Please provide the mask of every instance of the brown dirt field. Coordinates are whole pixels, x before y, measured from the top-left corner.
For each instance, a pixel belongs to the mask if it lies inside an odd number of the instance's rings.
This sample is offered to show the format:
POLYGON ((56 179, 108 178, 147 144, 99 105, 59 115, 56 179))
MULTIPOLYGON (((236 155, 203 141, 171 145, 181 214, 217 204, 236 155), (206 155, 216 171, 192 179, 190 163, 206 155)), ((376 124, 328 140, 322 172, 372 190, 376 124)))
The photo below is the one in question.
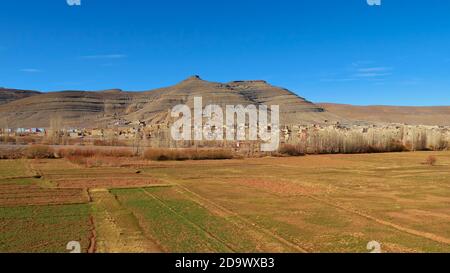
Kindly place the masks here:
POLYGON ((238 160, 190 162, 162 162, 144 167, 144 173, 149 173, 165 182, 172 182, 196 194, 209 202, 246 218, 252 223, 273 231, 278 235, 312 252, 335 251, 366 251, 364 243, 376 239, 383 242, 388 252, 439 252, 450 249, 449 214, 450 216, 450 188, 447 183, 450 179, 450 152, 418 152, 412 153, 370 154, 354 155, 324 155, 286 158, 262 158, 238 160), (421 163, 431 154, 435 155, 439 162, 436 167, 425 166, 421 163))
POLYGON ((67 189, 43 188, 39 186, 36 178, 29 184, 21 185, 13 181, 5 183, 0 183, 0 206, 14 206, 37 205, 66 204, 88 203, 88 198, 86 192, 82 189, 67 189))
POLYGON ((69 162, 63 159, 50 161, 48 160, 35 161, 33 167, 42 174, 44 178, 52 182, 57 187, 62 189, 69 188, 93 189, 98 188, 117 188, 144 187, 162 184, 160 180, 155 178, 148 174, 144 175, 139 173, 137 168, 109 167, 86 168, 69 162), (53 165, 60 166, 60 168, 53 168, 48 165, 53 165))
POLYGON ((321 186, 307 185, 303 185, 297 184, 287 181, 273 181, 269 180, 243 179, 230 180, 229 183, 249 187, 255 188, 275 194, 282 196, 295 196, 300 195, 319 194, 324 190, 319 187, 321 186))
POLYGON ((72 189, 62 190, 58 189, 50 190, 46 190, 42 191, 38 189, 27 189, 26 191, 18 192, 14 192, 5 194, 0 192, 0 206, 14 206, 37 205, 42 205, 65 204, 76 204, 87 203, 88 199, 86 193, 81 189, 72 189))
POLYGON ((88 188, 92 189, 101 188, 123 188, 146 187, 158 185, 163 184, 159 180, 150 178, 128 179, 119 179, 112 177, 108 178, 98 179, 95 178, 91 179, 72 179, 58 180, 54 180, 57 184, 57 188, 88 188))
MULTIPOLYGON (((102 167, 86 168, 63 159, 21 161, 20 166, 15 166, 15 161, 0 163, 5 172, 0 180, 0 207, 15 207, 19 205, 43 205, 76 202, 89 203, 95 228, 86 239, 99 252, 157 252, 169 249, 192 250, 192 245, 177 246, 171 236, 195 236, 184 238, 205 249, 274 252, 367 252, 366 245, 370 240, 380 241, 383 252, 450 252, 450 152, 415 152, 409 153, 346 155, 324 155, 284 158, 263 158, 211 161, 161 162, 129 161, 125 167, 102 167), (437 156, 437 166, 422 165, 423 161, 430 155, 437 156), (232 239, 238 229, 240 238, 247 243, 241 244, 232 239), (158 230, 148 233, 159 223, 158 230), (40 179, 32 177, 36 174, 42 175, 40 179)), ((48 228, 58 228, 51 223, 48 228)))

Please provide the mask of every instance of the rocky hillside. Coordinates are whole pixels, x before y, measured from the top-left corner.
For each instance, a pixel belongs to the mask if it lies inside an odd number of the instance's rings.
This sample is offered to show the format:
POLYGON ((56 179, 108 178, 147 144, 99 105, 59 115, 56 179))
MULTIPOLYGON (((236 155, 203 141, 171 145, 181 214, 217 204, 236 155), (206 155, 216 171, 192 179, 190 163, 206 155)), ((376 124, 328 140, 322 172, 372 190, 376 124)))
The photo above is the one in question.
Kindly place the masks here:
POLYGON ((126 118, 129 120, 146 120, 152 123, 159 122, 163 122, 167 119, 170 109, 177 104, 185 104, 193 108, 194 97, 202 97, 204 106, 210 104, 216 104, 222 106, 224 110, 226 105, 247 105, 251 104, 258 105, 264 104, 269 105, 280 105, 280 121, 282 124, 315 123, 322 123, 326 120, 331 122, 340 120, 340 118, 323 110, 323 109, 285 89, 278 88, 271 85, 264 81, 238 81, 226 83, 217 83, 205 81, 201 79, 197 76, 193 76, 174 86, 141 93, 135 97, 134 101, 128 108, 126 118))
POLYGON ((253 104, 280 105, 280 120, 282 124, 305 124, 343 121, 343 119, 304 99, 287 90, 273 86, 264 81, 238 81, 226 83, 218 83, 205 81, 197 76, 193 76, 173 86, 154 90, 139 92, 126 92, 118 89, 94 92, 90 91, 68 91, 45 93, 37 93, 27 97, 12 99, 0 106, 0 116, 12 127, 49 127, 52 120, 59 119, 65 126, 78 127, 103 127, 120 121, 124 122, 141 120, 151 124, 162 123, 169 121, 169 112, 172 107, 178 104, 186 104, 193 107, 194 97, 202 96, 204 105, 210 104, 227 105, 245 105, 253 104))
POLYGON ((8 103, 13 101, 16 100, 40 94, 40 93, 36 91, 22 90, 10 89, 0 88, 0 105, 8 103))

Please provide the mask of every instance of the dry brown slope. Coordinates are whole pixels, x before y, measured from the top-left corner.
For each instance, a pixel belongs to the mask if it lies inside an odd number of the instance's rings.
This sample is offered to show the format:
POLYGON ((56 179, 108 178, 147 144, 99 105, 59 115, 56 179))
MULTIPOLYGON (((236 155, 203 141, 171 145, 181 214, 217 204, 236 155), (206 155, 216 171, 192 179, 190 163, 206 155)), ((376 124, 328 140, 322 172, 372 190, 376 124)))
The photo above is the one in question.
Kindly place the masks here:
POLYGON ((226 105, 241 105, 246 106, 250 104, 257 105, 280 105, 280 121, 282 124, 317 123, 322 123, 326 120, 333 121, 341 121, 344 119, 325 111, 320 107, 304 99, 285 89, 273 86, 264 81, 237 81, 226 83, 220 83, 204 81, 197 76, 193 76, 174 86, 141 93, 135 103, 130 106, 130 114, 126 117, 131 120, 140 119, 152 122, 158 122, 167 120, 170 108, 178 104, 185 104, 193 108, 194 97, 202 97, 203 101, 203 106, 210 104, 215 104, 220 105, 224 110, 226 105))
POLYGON ((357 120, 362 120, 372 122, 401 123, 416 125, 429 125, 450 126, 450 106, 421 107, 389 106, 359 106, 340 104, 323 103, 318 105, 330 112, 348 119, 357 120))
POLYGON ((280 105, 280 120, 282 124, 301 124, 322 123, 326 120, 332 122, 345 120, 335 115, 327 112, 322 108, 296 95, 288 90, 273 86, 264 81, 238 81, 227 83, 220 83, 204 81, 197 76, 193 76, 173 86, 142 92, 126 92, 119 90, 111 90, 95 92, 89 91, 69 91, 44 93, 16 100, 0 105, 0 116, 7 121, 10 127, 49 127, 52 119, 60 116, 66 126, 75 127, 103 127, 120 119, 131 121, 143 120, 152 123, 167 122, 170 110, 177 104, 186 104, 193 108, 194 97, 202 97, 204 106, 210 104, 218 104, 225 109, 225 105, 280 105))
POLYGON ((68 125, 74 125, 81 124, 87 126, 92 123, 101 122, 106 114, 115 112, 119 113, 123 113, 130 102, 132 96, 128 93, 117 90, 110 90, 101 92, 75 91, 69 91, 45 93, 13 101, 6 104, 0 105, 0 112, 2 116, 7 118, 10 126, 19 127, 49 127, 50 121, 56 117, 60 117, 68 125))
POLYGON ((23 90, 11 89, 0 88, 0 105, 4 104, 20 99, 32 96, 39 95, 40 93, 41 92, 27 90, 23 90))

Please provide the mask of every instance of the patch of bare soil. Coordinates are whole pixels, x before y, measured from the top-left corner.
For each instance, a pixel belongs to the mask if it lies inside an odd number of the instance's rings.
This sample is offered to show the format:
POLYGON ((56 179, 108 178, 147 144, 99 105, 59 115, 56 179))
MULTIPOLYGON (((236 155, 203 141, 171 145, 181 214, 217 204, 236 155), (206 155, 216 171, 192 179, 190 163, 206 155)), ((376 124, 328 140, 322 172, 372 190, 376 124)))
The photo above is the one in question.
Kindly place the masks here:
POLYGON ((82 203, 88 203, 88 198, 84 190, 71 188, 63 189, 50 189, 42 188, 36 185, 26 185, 4 184, 0 184, 0 206, 14 206, 37 205, 71 204, 82 203))
POLYGON ((120 178, 110 177, 108 178, 92 178, 76 179, 72 179, 56 180, 58 188, 133 188, 146 187, 161 184, 163 183, 157 179, 151 178, 142 178, 134 179, 120 178))

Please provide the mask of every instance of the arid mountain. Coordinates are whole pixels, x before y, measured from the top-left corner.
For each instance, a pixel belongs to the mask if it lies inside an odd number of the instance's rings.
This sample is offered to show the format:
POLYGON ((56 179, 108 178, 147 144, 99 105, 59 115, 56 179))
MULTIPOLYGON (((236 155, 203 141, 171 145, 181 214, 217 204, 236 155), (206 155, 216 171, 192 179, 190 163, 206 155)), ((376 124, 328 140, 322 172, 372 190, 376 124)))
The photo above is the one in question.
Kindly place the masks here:
POLYGON ((0 88, 0 105, 8 103, 12 101, 32 96, 40 94, 41 93, 36 91, 22 90, 10 89, 0 88))
POLYGON ((450 126, 450 106, 422 107, 410 107, 388 106, 359 106, 340 104, 331 104, 326 103, 318 105, 330 112, 348 119, 355 120, 360 120, 372 122, 395 123, 401 123, 413 125, 429 125, 450 126))
POLYGON ((65 126, 78 127, 101 127, 113 124, 119 121, 145 121, 150 124, 163 123, 169 121, 169 112, 172 107, 178 104, 186 104, 193 108, 194 97, 203 97, 203 105, 212 104, 221 105, 225 110, 225 105, 247 105, 251 104, 280 105, 280 123, 285 124, 305 124, 344 121, 345 120, 302 98, 287 90, 273 86, 264 81, 238 81, 227 83, 218 83, 205 81, 197 76, 193 76, 173 86, 149 91, 137 92, 125 92, 118 89, 94 92, 88 91, 68 91, 45 93, 11 101, 0 106, 0 115, 10 127, 49 127, 52 120, 60 119, 65 126))
POLYGON ((34 127, 49 127, 52 120, 59 119, 64 125, 71 126, 85 126, 89 127, 91 123, 95 126, 103 122, 107 122, 109 116, 113 117, 114 113, 124 113, 133 96, 128 93, 117 90, 110 90, 106 91, 93 92, 81 91, 68 91, 45 93, 13 101, 6 104, 0 105, 0 114, 7 122, 10 127, 23 127, 27 128, 34 127))

